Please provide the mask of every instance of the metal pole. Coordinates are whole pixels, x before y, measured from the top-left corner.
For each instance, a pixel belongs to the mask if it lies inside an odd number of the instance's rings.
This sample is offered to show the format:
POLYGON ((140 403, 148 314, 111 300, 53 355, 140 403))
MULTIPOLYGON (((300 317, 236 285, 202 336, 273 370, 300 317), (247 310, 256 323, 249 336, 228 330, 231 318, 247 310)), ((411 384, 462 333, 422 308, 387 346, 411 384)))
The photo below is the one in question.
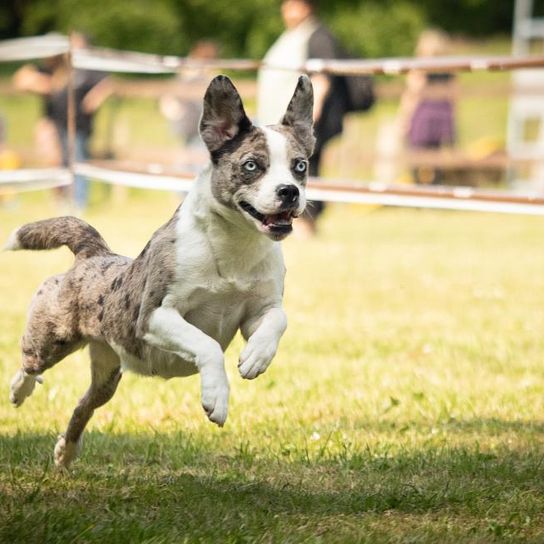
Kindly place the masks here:
POLYGON ((519 56, 528 54, 530 49, 530 29, 533 7, 533 0, 516 0, 514 10, 513 41, 513 54, 519 56))
POLYGON ((75 82, 75 69, 73 66, 73 60, 72 33, 70 33, 69 50, 65 55, 68 68, 67 99, 67 166, 70 174, 71 184, 68 190, 70 204, 74 204, 75 188, 75 170, 74 172, 75 156, 76 126, 75 82))

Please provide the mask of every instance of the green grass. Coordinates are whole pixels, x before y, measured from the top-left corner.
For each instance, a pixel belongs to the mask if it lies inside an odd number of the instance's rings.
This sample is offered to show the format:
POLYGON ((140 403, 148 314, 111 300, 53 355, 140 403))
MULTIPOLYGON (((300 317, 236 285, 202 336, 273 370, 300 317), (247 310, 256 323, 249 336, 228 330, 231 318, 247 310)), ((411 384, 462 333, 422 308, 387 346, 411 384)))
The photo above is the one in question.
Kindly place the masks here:
MULTIPOLYGON (((3 385, 0 400, 0 541, 8 543, 133 542, 358 542, 379 543, 544 542, 544 368, 544 254, 540 250, 543 218, 330 206, 317 241, 303 242, 290 238, 284 245, 288 270, 285 299, 290 326, 269 371, 253 383, 240 379, 235 366, 242 343, 238 338, 226 354, 231 386, 230 417, 224 430, 208 423, 200 407, 198 377, 167 381, 125 375, 115 398, 97 413, 89 425, 82 454, 70 474, 59 473, 52 465, 52 447, 89 382, 87 355, 79 352, 45 374, 45 382, 18 411, 7 403, 8 382, 19 364, 18 343, 31 293, 45 276, 66 269, 72 260, 67 251, 0 253, 0 380, 3 385)), ((93 208, 87 216, 117 251, 134 256, 176 206, 172 196, 149 194, 132 197, 127 204, 93 208)), ((0 211, 0 238, 22 222, 57 213, 44 194, 24 197, 17 211, 0 211)))

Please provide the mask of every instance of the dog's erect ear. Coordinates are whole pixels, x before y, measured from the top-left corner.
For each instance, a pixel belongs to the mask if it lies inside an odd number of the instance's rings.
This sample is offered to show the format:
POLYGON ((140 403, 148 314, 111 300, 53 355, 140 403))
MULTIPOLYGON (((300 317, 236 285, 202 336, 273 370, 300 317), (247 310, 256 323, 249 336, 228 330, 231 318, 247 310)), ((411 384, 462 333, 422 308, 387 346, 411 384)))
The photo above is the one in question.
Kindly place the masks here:
POLYGON ((252 125, 244 110, 240 96, 229 78, 220 74, 212 80, 207 89, 204 98, 203 111, 200 123, 200 134, 204 142, 211 153, 217 151, 226 142, 232 139, 240 132, 249 130, 252 125))
POLYGON ((309 76, 303 75, 299 77, 297 85, 286 112, 281 121, 282 125, 290 127, 294 132, 295 136, 304 147, 309 156, 312 154, 315 143, 315 138, 313 132, 313 88, 309 76))

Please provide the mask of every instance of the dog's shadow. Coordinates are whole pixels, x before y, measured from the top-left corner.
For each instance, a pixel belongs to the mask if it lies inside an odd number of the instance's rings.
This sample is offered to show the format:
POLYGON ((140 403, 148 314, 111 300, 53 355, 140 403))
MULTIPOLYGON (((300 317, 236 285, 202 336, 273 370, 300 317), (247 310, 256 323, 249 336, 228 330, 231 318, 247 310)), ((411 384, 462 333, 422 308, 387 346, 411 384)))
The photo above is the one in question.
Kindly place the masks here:
MULTIPOLYGON (((183 534, 198 538, 220 534, 235 534, 242 526, 252 533, 259 530, 279 531, 282 523, 291 520, 317 527, 319 520, 392 512, 413 516, 423 516, 456 509, 481 507, 482 500, 486 508, 501 508, 501 491, 508 490, 509 495, 542 495, 543 488, 540 472, 543 455, 537 446, 504 447, 493 452, 480 451, 478 447, 424 447, 394 454, 350 451, 349 455, 326 456, 318 460, 281 458, 243 448, 222 452, 216 445, 199 443, 193 438, 187 441, 182 434, 164 435, 111 435, 94 431, 87 434, 83 453, 69 474, 60 473, 51 465, 50 454, 55 440, 52 435, 22 434, 0 437, 0 481, 7 507, 0 517, 0 541, 20 534, 23 518, 25 527, 38 527, 44 515, 49 520, 70 518, 73 528, 68 534, 73 536, 99 515, 101 527, 116 532, 121 526, 154 536, 162 534, 174 539, 183 534)), ((459 430, 471 432, 491 428, 500 433, 542 434, 544 427, 540 422, 508 422, 497 420, 474 420, 459 423, 459 430)))

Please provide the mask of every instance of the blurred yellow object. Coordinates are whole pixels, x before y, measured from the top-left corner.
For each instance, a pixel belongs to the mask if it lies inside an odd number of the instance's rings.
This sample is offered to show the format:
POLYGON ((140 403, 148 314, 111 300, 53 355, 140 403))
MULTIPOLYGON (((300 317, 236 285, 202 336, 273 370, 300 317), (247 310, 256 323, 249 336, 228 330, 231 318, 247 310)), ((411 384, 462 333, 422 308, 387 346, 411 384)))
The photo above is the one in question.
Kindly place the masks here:
MULTIPOLYGON (((0 150, 0 170, 11 170, 20 168, 22 163, 21 158, 16 152, 8 149, 0 150)), ((0 189, 0 205, 7 206, 14 204, 16 200, 16 192, 12 189, 4 190, 0 189)))
POLYGON ((412 185, 414 184, 414 180, 412 175, 409 172, 405 172, 401 174, 395 179, 395 184, 406 185, 412 185))
POLYGON ((487 136, 489 137, 483 137, 470 143, 467 148, 467 153, 470 158, 474 160, 480 160, 490 156, 496 153, 504 150, 504 140, 498 137, 487 136))
POLYGON ((22 163, 21 158, 14 150, 5 149, 0 151, 0 170, 8 170, 20 168, 22 163))

